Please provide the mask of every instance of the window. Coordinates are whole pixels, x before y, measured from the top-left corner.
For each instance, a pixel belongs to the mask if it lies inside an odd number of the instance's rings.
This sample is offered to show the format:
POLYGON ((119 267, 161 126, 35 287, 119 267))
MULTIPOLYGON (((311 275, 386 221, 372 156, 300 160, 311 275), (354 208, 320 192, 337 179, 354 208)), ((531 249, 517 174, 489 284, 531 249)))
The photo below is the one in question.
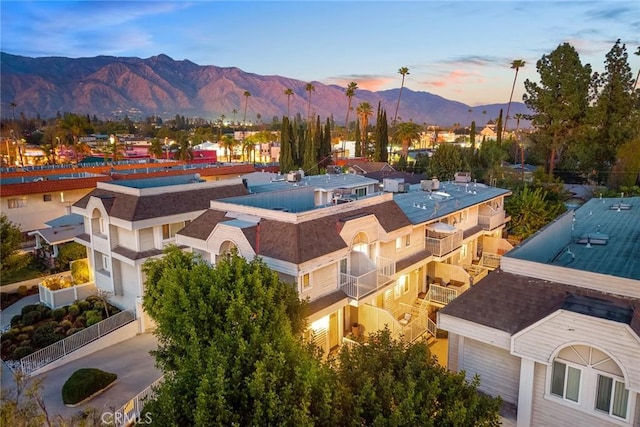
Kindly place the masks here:
POLYGON ((367 188, 365 187, 361 188, 357 188, 355 192, 358 198, 359 197, 363 197, 367 195, 367 188))
POLYGON ((616 362, 605 353, 593 347, 582 345, 573 345, 562 349, 554 361, 548 378, 549 384, 550 398, 568 401, 578 409, 605 418, 627 421, 634 408, 635 394, 633 398, 625 385, 622 371, 616 362))
POLYGON ((19 197, 17 198, 12 198, 8 199, 8 207, 9 209, 16 208, 26 207, 27 205, 26 197, 19 197))
POLYGON ((403 294, 405 294, 409 292, 409 285, 407 275, 403 275, 398 278, 394 290, 394 298, 397 299, 403 294))
POLYGON ((624 419, 627 417, 627 405, 629 398, 629 392, 625 387, 624 383, 607 376, 598 374, 595 409, 606 413, 610 415, 624 419))
POLYGON ((302 276, 302 289, 306 289, 310 287, 310 277, 309 273, 307 273, 302 276))
POLYGON ((410 245, 410 239, 411 235, 410 234, 406 234, 405 236, 400 237, 396 239, 396 250, 400 250, 404 248, 405 247, 409 247, 410 245))
POLYGON ((43 202, 51 202, 52 200, 52 195, 50 194, 43 194, 43 202))
POLYGON ((555 361, 553 365, 552 382, 551 393, 555 395, 574 402, 579 402, 580 377, 581 373, 580 369, 568 366, 564 363, 555 361))
POLYGON ((66 202, 65 201, 64 193, 62 192, 60 192, 60 202, 62 203, 66 202))
POLYGON ((180 222, 169 224, 165 224, 162 226, 163 240, 167 240, 173 238, 177 232, 181 230, 184 226, 191 222, 189 221, 183 221, 185 222, 180 222))
POLYGON ((345 274, 347 274, 347 258, 344 258, 339 261, 339 269, 340 273, 345 274))
POLYGON ((102 269, 106 271, 110 271, 110 260, 109 256, 105 255, 102 255, 102 269))

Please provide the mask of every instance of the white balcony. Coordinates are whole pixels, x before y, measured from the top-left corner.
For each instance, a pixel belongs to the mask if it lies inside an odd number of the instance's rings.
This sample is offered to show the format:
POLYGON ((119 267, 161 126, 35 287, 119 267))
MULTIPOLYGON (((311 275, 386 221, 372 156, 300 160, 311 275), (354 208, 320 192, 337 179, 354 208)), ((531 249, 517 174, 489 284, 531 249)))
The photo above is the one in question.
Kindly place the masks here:
POLYGON ((455 299, 459 294, 458 290, 434 284, 431 284, 427 293, 426 299, 431 303, 442 306, 445 306, 455 299))
POLYGON ((386 258, 378 257, 375 264, 367 258, 365 254, 353 253, 351 259, 351 268, 348 273, 340 273, 339 284, 340 288, 351 298, 360 299, 387 285, 395 273, 395 262, 386 258))
POLYGON ((509 221, 510 217, 506 217, 505 211, 502 210, 498 211, 489 211, 489 213, 479 214, 478 217, 478 224, 485 230, 493 230, 509 221))
POLYGON ((427 230, 426 245, 426 249, 434 255, 439 257, 449 253, 461 247, 463 239, 463 234, 462 230, 458 230, 451 233, 445 233, 427 230))

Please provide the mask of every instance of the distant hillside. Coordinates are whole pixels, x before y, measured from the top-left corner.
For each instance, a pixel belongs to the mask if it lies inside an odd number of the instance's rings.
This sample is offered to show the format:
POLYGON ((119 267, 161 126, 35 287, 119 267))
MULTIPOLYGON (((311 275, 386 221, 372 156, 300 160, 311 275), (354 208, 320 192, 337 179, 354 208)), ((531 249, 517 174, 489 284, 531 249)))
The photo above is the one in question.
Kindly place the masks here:
MULTIPOLYGON (((0 82, 3 117, 11 117, 13 110, 8 105, 15 101, 15 114, 23 113, 29 117, 53 117, 58 112, 71 112, 95 115, 104 118, 122 117, 141 118, 152 115, 170 118, 177 114, 214 120, 224 115, 227 120, 241 121, 244 115, 245 91, 251 92, 247 108, 247 119, 255 123, 259 113, 265 122, 270 122, 273 116, 287 115, 287 98, 283 93, 288 87, 295 92, 290 101, 290 114, 306 117, 308 93, 304 90, 307 82, 279 76, 266 76, 245 72, 237 68, 225 68, 213 66, 201 66, 187 60, 176 61, 165 55, 159 55, 147 59, 103 56, 75 59, 60 57, 31 58, 1 53, 0 82)), ((470 115, 468 105, 425 92, 417 92, 404 87, 398 115, 403 120, 445 126, 457 123, 467 127, 472 119, 480 126, 497 117, 501 108, 506 112, 506 103, 473 107, 470 115)), ((347 100, 342 87, 314 82, 315 90, 311 96, 312 110, 323 119, 332 115, 337 124, 343 125, 345 119, 347 100)), ((398 96, 398 89, 375 92, 358 89, 351 103, 354 107, 364 101, 370 102, 375 111, 379 101, 391 121, 398 96)), ((525 104, 512 102, 511 115, 527 112, 525 104)))

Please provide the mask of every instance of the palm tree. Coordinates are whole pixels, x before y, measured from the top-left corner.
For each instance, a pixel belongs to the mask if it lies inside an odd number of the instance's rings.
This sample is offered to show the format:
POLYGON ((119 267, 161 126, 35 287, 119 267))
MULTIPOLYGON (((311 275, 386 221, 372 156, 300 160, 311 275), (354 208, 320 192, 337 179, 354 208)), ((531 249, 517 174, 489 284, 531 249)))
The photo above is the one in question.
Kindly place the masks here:
POLYGON ((314 91, 315 91, 315 86, 311 83, 307 83, 305 87, 305 89, 308 93, 308 120, 311 121, 311 92, 314 91))
MULTIPOLYGON (((635 91, 638 85, 638 81, 640 77, 640 70, 639 68, 636 79, 635 80, 634 87, 634 91, 635 91)), ((640 56, 640 47, 638 47, 636 52, 633 54, 640 56)))
POLYGON ((236 114, 239 112, 235 109, 232 110, 233 118, 233 122, 235 126, 236 123, 236 114))
POLYGON ((348 98, 348 104, 345 122, 345 139, 343 140, 342 149, 343 155, 345 151, 345 147, 346 139, 348 139, 349 129, 349 122, 348 122, 351 106, 352 99, 355 94, 355 92, 358 88, 357 83, 352 81, 348 85, 345 91, 345 94, 348 98))
POLYGON ((400 142, 402 147, 401 152, 402 152, 402 156, 406 159, 408 155, 408 151, 409 147, 413 141, 419 139, 423 130, 421 126, 416 123, 412 122, 405 122, 398 125, 394 130, 393 137, 396 142, 400 142))
POLYGON ((225 148, 227 153, 227 158, 228 162, 231 162, 231 151, 235 143, 234 138, 229 135, 224 135, 222 138, 222 144, 225 148))
POLYGON ((363 143, 366 145, 368 138, 367 139, 368 134, 367 130, 369 117, 373 114, 372 106, 367 102, 361 102, 358 106, 356 110, 362 124, 362 129, 363 143))
POLYGON ((243 119, 243 125, 246 125, 246 115, 248 103, 248 100, 251 95, 252 94, 248 91, 244 91, 243 95, 245 98, 244 114, 243 119))
POLYGON ((525 61, 520 59, 514 60, 511 64, 511 69, 515 69, 515 74, 511 92, 507 110, 503 128, 502 129, 502 133, 501 138, 503 135, 507 128, 507 124, 509 117, 510 108, 515 87, 518 73, 519 69, 525 67, 525 61))
POLYGON ((287 98, 287 117, 291 116, 290 115, 290 98, 294 93, 292 89, 288 88, 286 89, 285 89, 284 93, 287 98))
POLYGON ((395 127, 395 125, 397 121, 397 117, 402 91, 404 85, 405 77, 409 73, 409 69, 406 67, 401 67, 398 71, 398 73, 402 75, 402 80, 401 87, 399 93, 397 104, 394 116, 393 124, 395 127))
POLYGON ((516 134, 517 142, 516 140, 517 147, 519 147, 521 151, 521 170, 522 180, 524 183, 524 162, 525 158, 524 147, 524 143, 520 144, 519 128, 520 120, 525 118, 524 114, 518 113, 514 115, 514 116, 516 120, 516 134))
POLYGON ((17 107, 17 103, 14 101, 13 101, 9 104, 12 110, 12 118, 14 122, 15 120, 15 108, 17 107))

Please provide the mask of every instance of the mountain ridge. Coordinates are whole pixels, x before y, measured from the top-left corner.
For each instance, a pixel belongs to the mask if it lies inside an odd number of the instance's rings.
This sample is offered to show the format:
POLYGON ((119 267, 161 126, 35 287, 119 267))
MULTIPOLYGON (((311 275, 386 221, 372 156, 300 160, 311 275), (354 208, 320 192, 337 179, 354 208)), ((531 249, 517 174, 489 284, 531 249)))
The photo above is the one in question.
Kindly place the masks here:
MULTIPOLYGON (((5 119, 15 112, 6 106, 14 101, 16 112, 29 116, 54 117, 57 113, 70 112, 95 115, 102 118, 124 117, 141 118, 156 115, 170 119, 177 114, 189 117, 201 117, 207 120, 218 120, 223 114, 227 120, 243 121, 246 101, 246 119, 255 123, 259 113, 264 122, 287 114, 287 97, 283 92, 290 87, 295 93, 290 99, 290 115, 307 116, 308 100, 307 83, 312 83, 316 89, 311 93, 312 114, 324 118, 332 116, 335 122, 342 125, 346 114, 347 99, 343 87, 334 84, 326 85, 318 81, 308 82, 277 75, 266 76, 244 71, 236 67, 202 66, 186 59, 177 61, 162 53, 145 59, 134 57, 99 56, 83 58, 51 57, 32 58, 0 52, 0 93, 5 119), (248 99, 243 95, 248 90, 251 95, 248 99)), ((506 113, 507 103, 471 106, 426 92, 412 90, 404 87, 397 116, 405 121, 450 127, 454 122, 467 127, 473 119, 479 127, 498 116, 501 107, 506 113)), ((394 112, 400 88, 375 92, 362 89, 357 90, 351 104, 354 109, 362 102, 369 102, 375 111, 379 103, 386 110, 389 121, 394 112)), ((525 105, 519 102, 512 102, 510 114, 529 113, 525 105)), ((351 117, 354 121, 357 115, 353 111, 351 117)))

